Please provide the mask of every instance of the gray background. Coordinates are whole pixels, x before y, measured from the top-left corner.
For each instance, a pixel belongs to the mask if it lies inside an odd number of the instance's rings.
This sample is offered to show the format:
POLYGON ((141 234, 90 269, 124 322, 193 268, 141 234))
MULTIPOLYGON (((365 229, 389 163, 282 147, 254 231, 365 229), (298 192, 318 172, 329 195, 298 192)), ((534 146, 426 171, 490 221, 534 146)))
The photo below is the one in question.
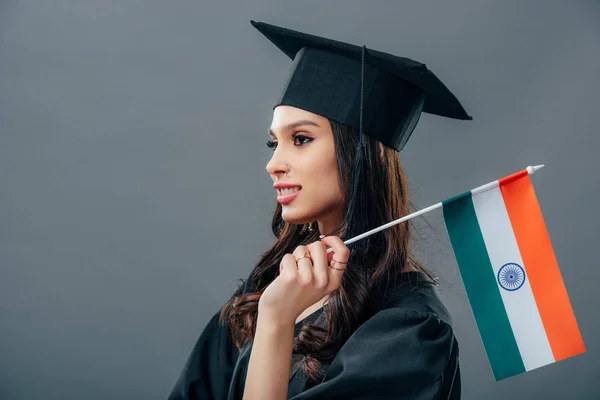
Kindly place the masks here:
POLYGON ((600 330, 598 307, 597 207, 599 195, 596 156, 600 143, 597 125, 600 83, 600 5, 594 1, 294 1, 43 1, 2 0, 0 10, 0 399, 165 399, 206 322, 236 288, 235 279, 245 276, 271 243, 270 222, 276 200, 265 167, 271 153, 265 146, 273 105, 287 77, 290 61, 248 23, 251 18, 369 47, 423 61, 451 88, 475 120, 466 123, 425 114, 402 156, 419 208, 537 163, 548 167, 532 177, 588 353, 499 382, 495 382, 476 328, 440 214, 434 211, 421 223, 419 247, 425 262, 440 275, 443 297, 452 313, 461 347, 464 399, 594 398, 598 393, 600 330))

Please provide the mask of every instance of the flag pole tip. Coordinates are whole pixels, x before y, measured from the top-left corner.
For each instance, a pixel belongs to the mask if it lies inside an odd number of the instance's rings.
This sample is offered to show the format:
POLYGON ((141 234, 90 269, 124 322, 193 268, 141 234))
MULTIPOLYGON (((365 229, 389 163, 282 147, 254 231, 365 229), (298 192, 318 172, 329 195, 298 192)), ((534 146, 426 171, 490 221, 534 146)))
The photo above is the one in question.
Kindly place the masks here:
POLYGON ((545 166, 543 163, 542 165, 530 166, 527 167, 527 170, 529 174, 533 174, 534 173, 545 166))

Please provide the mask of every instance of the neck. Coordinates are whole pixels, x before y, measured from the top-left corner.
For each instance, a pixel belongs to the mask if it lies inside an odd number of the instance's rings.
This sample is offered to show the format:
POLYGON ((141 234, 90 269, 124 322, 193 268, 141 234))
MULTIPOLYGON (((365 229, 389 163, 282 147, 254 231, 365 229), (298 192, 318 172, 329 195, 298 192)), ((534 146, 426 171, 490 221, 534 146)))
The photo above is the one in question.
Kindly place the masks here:
MULTIPOLYGON (((319 233, 323 235, 326 235, 333 231, 340 226, 342 219, 342 215, 331 215, 324 218, 317 219, 319 233)), ((342 236, 344 232, 340 232, 335 235, 342 236)))

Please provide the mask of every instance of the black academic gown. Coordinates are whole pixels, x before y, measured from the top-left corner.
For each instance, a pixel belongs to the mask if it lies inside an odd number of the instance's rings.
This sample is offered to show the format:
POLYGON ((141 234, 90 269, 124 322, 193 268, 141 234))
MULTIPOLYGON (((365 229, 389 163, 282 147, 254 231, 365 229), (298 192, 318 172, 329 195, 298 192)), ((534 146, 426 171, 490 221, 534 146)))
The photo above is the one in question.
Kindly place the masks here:
MULTIPOLYGON (((323 365, 324 378, 316 384, 308 384, 303 371, 297 368, 292 368, 288 391, 288 400, 337 399, 459 399, 461 390, 460 372, 458 358, 458 344, 452 330, 450 315, 424 273, 415 271, 402 273, 402 285, 397 285, 386 291, 385 296, 375 297, 371 305, 370 318, 353 333, 330 363, 323 365)), ((167 400, 200 399, 218 399, 235 400, 242 399, 252 345, 247 344, 238 351, 232 341, 227 328, 218 324, 218 312, 211 319, 197 341, 170 395, 167 400)), ((297 335, 304 322, 315 321, 322 312, 322 307, 297 324, 294 331, 297 335)))

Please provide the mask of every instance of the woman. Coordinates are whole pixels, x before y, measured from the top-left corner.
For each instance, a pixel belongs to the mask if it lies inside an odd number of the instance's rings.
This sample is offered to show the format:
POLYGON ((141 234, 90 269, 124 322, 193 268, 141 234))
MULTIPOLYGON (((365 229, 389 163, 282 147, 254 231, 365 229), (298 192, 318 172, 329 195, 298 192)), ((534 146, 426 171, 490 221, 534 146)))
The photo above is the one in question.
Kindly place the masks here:
POLYGON ((451 325, 451 318, 434 290, 435 283, 426 269, 414 259, 410 245, 410 224, 398 224, 346 246, 344 241, 409 213, 409 194, 399 155, 423 111, 455 118, 470 119, 455 98, 430 71, 414 61, 262 23, 251 23, 294 61, 294 67, 280 101, 275 106, 267 144, 274 152, 266 168, 279 195, 272 225, 277 240, 257 264, 243 286, 207 323, 168 399, 399 399, 454 399, 460 397, 458 347, 451 325))

